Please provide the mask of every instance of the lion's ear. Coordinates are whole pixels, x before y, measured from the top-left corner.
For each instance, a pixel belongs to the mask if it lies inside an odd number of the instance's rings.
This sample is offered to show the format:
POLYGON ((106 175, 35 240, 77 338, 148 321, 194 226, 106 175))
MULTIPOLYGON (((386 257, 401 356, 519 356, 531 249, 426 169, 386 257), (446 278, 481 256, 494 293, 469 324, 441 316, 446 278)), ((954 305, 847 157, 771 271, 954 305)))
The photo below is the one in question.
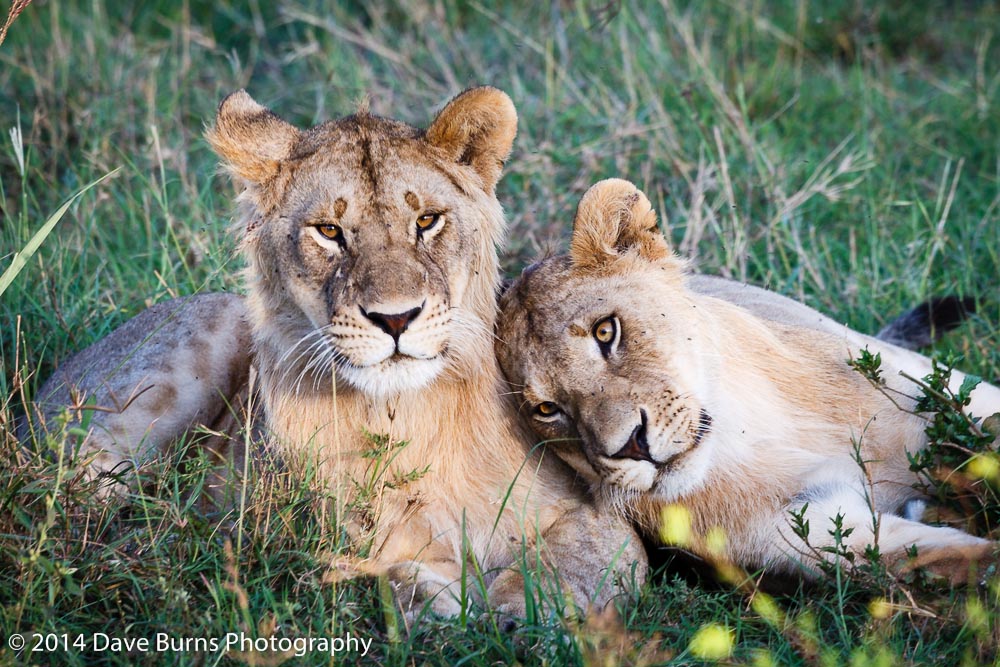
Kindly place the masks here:
POLYGON ((214 126, 206 131, 206 138, 232 174, 250 184, 261 184, 275 175, 282 160, 287 159, 299 135, 298 130, 255 101, 244 89, 225 97, 219 107, 214 126))
POLYGON ((634 184, 621 179, 606 179, 595 184, 585 193, 578 206, 572 236, 570 255, 574 265, 584 267, 596 267, 611 261, 623 254, 633 252, 650 261, 659 261, 673 257, 673 253, 657 225, 656 215, 647 197, 634 184))
POLYGON ((439 114, 427 130, 425 136, 427 142, 441 149, 454 161, 471 166, 480 175, 485 190, 491 194, 500 177, 505 162, 510 153, 517 130, 517 115, 513 103, 505 93, 492 87, 484 86, 467 90, 451 100, 439 114))

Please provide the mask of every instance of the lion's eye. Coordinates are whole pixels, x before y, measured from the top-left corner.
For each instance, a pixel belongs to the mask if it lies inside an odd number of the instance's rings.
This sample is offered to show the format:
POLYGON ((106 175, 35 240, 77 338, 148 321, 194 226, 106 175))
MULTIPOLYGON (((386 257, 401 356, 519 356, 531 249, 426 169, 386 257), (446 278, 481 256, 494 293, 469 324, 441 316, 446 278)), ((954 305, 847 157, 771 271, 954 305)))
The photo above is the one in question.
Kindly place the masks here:
POLYGON ((605 344, 609 344, 612 343, 615 337, 617 328, 614 320, 609 318, 601 321, 594 327, 594 335, 598 342, 605 344))
POLYGON ((552 417, 560 413, 560 408, 555 403, 546 401, 535 406, 535 415, 545 418, 552 417))
POLYGON ((593 327, 592 334, 594 338, 598 343, 604 356, 608 356, 617 344, 620 336, 620 326, 617 317, 611 316, 598 321, 593 327))
POLYGON ((419 216, 416 221, 416 224, 418 232, 426 232, 438 225, 443 215, 439 213, 430 213, 419 216))
POLYGON ((322 224, 318 225, 315 225, 315 228, 322 237, 331 240, 342 242, 343 240, 343 231, 340 226, 331 224, 322 224))

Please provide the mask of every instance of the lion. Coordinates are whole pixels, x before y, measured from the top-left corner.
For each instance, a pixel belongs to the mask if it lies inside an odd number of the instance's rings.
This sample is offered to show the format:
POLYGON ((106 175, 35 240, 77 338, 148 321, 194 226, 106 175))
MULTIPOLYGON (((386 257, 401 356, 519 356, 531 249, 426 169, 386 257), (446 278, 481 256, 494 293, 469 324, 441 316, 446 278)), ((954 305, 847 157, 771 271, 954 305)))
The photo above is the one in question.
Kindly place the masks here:
MULTIPOLYGON (((923 497, 908 457, 927 445, 925 417, 915 413, 915 385, 900 374, 920 378, 932 371, 929 358, 854 331, 791 301, 782 306, 755 288, 744 289, 730 282, 691 276, 660 231, 649 200, 630 182, 613 179, 594 184, 578 204, 569 254, 551 257, 528 267, 501 299, 497 351, 503 371, 522 401, 522 415, 542 440, 589 482, 601 505, 632 519, 645 536, 660 542, 680 541, 704 559, 774 572, 818 576, 823 562, 860 555, 876 544, 887 566, 898 573, 920 567, 955 584, 968 579, 974 563, 994 563, 997 544, 953 528, 928 525, 915 520, 923 497), (848 365, 864 349, 880 354, 884 386, 878 387, 848 365), (840 517, 840 540, 831 535, 831 520, 840 517)), ((967 410, 986 416, 1000 410, 1000 388, 980 383, 967 410)), ((956 391, 966 376, 954 371, 951 380, 956 391)))
POLYGON ((88 393, 94 401, 116 403, 122 409, 94 412, 90 421, 91 449, 99 449, 104 468, 125 460, 139 463, 168 447, 191 426, 225 421, 228 407, 260 403, 262 430, 292 471, 311 465, 323 484, 336 493, 344 524, 358 543, 370 545, 363 571, 387 575, 406 614, 458 615, 465 607, 463 591, 476 596, 475 577, 482 573, 488 605, 515 616, 526 613, 525 586, 515 559, 524 554, 543 560, 578 606, 605 605, 629 583, 642 583, 647 561, 640 541, 626 521, 599 515, 572 471, 556 458, 536 448, 505 388, 492 346, 499 276, 497 248, 505 233, 505 218, 494 191, 516 134, 517 116, 510 97, 494 87, 470 88, 449 102, 425 131, 366 111, 300 131, 240 91, 225 98, 206 137, 239 189, 236 231, 245 266, 246 299, 233 295, 202 295, 170 302, 140 316, 67 364, 40 393, 43 413, 88 393), (363 498, 363 486, 375 478, 386 481, 363 498))

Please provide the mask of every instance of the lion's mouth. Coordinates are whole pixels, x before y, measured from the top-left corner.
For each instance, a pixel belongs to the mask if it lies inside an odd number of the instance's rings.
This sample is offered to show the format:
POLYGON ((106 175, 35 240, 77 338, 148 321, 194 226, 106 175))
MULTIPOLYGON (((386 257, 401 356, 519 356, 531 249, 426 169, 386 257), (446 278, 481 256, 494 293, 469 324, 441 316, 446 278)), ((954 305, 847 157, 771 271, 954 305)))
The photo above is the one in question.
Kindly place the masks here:
POLYGON ((388 357, 378 364, 391 365, 397 363, 401 363, 425 361, 429 361, 437 359, 446 355, 448 347, 446 346, 435 353, 415 354, 401 352, 398 348, 388 357))
POLYGON ((447 356, 448 349, 446 345, 443 349, 434 353, 416 354, 402 352, 397 349, 388 355, 376 361, 361 362, 351 359, 342 353, 338 359, 338 366, 361 370, 369 369, 380 370, 385 370, 404 365, 432 361, 447 356))
POLYGON ((426 360, 434 358, 434 356, 426 355, 419 356, 402 353, 397 350, 390 356, 381 363, 386 364, 399 363, 416 360, 426 360))
POLYGON ((427 386, 439 376, 446 364, 440 353, 418 357, 413 355, 396 352, 377 361, 361 364, 352 360, 340 359, 337 365, 337 371, 346 382, 364 393, 381 396, 416 390, 427 386))

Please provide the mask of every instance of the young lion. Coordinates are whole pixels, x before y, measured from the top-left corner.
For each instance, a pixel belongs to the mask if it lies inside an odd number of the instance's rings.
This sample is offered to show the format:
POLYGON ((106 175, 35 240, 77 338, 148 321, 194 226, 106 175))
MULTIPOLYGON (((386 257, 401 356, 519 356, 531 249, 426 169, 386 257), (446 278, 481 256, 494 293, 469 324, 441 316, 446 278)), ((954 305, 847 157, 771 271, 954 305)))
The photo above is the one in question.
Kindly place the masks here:
MULTIPOLYGON (((224 99, 207 137, 241 190, 239 224, 248 298, 207 295, 172 302, 129 323, 67 365, 57 380, 104 399, 115 396, 124 409, 93 414, 94 443, 114 460, 138 460, 166 446, 192 424, 209 422, 219 406, 245 401, 248 352, 244 332, 248 325, 266 432, 292 468, 311 462, 345 505, 348 529, 371 544, 369 569, 388 573, 403 607, 415 611, 426 601, 438 615, 459 613, 465 573, 485 572, 490 604, 512 613, 523 613, 525 588, 513 564, 517 553, 538 551, 579 605, 604 604, 616 593, 615 581, 645 574, 640 542, 626 523, 599 516, 561 461, 531 450, 532 438, 520 428, 512 400, 506 396, 492 346, 499 275, 496 249, 506 226, 494 189, 516 133, 516 112, 503 92, 483 86, 457 96, 425 131, 363 112, 300 132, 240 91, 224 99), (356 490, 374 478, 387 481, 373 498, 361 503, 356 490), (380 457, 369 433, 386 434, 391 451, 380 457), (184 385, 193 380, 197 395, 184 385)), ((48 413, 71 393, 50 385, 41 392, 48 413)))
MULTIPOLYGON (((850 330, 803 307, 772 308, 756 289, 747 293, 749 309, 739 306, 738 288, 720 282, 722 301, 685 273, 685 263, 673 253, 659 230, 648 200, 629 182, 608 179, 591 187, 578 206, 569 255, 549 258, 529 267, 501 300, 497 352, 507 378, 523 397, 522 405, 535 432, 592 484, 601 499, 637 521, 645 533, 657 540, 667 505, 685 506, 667 515, 690 516, 691 548, 704 557, 719 557, 706 544, 706 535, 725 535, 722 557, 743 566, 814 572, 833 540, 828 533, 831 517, 842 514, 846 548, 859 553, 875 542, 890 565, 900 570, 920 566, 957 582, 969 576, 971 562, 994 558, 995 544, 951 528, 933 527, 903 517, 908 502, 921 497, 906 455, 926 446, 923 417, 913 414, 915 387, 898 372, 921 378, 931 370, 928 358, 850 330), (881 354, 888 397, 845 363, 865 347, 881 354), (812 528, 806 545, 791 528, 789 512, 802 512, 812 528), (855 442, 866 467, 856 463, 855 442)), ((974 391, 970 412, 986 416, 1000 409, 1000 388, 983 384, 974 391)), ((964 376, 954 373, 956 388, 964 376)))

